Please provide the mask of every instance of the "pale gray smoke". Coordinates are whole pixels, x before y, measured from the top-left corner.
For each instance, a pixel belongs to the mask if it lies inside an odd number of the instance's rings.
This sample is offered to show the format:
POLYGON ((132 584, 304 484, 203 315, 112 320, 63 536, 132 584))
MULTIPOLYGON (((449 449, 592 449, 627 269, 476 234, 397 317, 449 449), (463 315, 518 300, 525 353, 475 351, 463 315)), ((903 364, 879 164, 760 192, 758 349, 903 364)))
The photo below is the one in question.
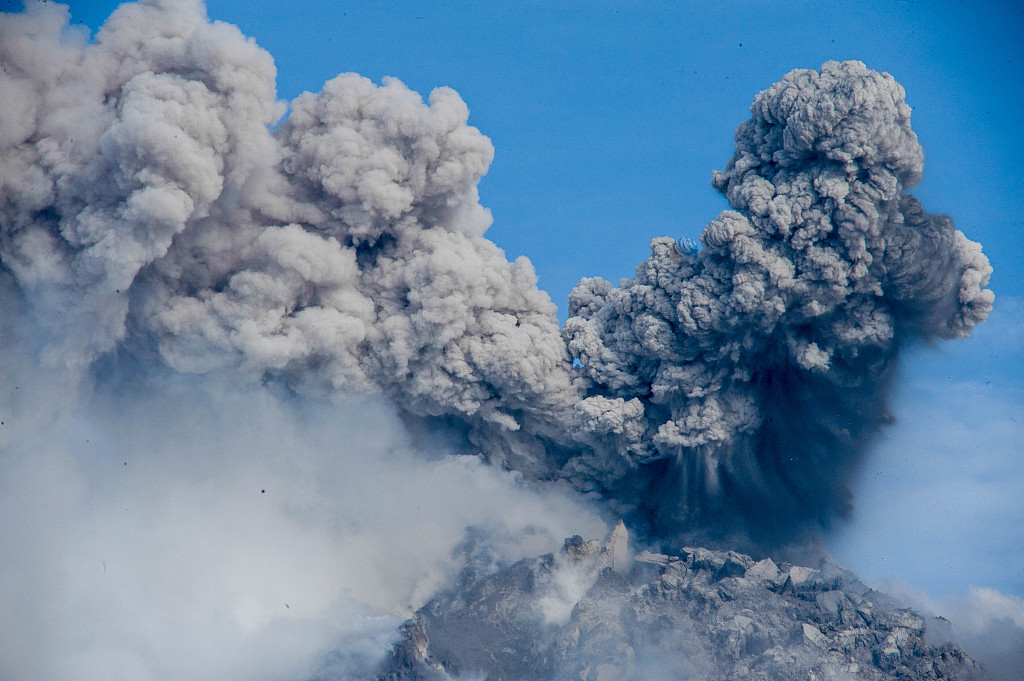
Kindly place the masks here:
POLYGON ((52 364, 84 365, 115 349, 151 355, 186 373, 234 366, 258 381, 275 374, 300 390, 384 392, 415 416, 456 416, 480 445, 494 440, 489 456, 528 471, 543 453, 533 438, 508 435, 528 423, 531 431, 556 433, 550 424, 576 400, 553 306, 525 258, 510 264, 494 244, 481 237, 491 219, 477 201, 476 185, 494 155, 489 140, 467 124, 468 110, 455 91, 439 87, 426 102, 394 79, 379 87, 354 74, 339 75, 315 95, 306 93, 292 103, 289 118, 274 132, 267 129, 284 111, 274 91, 275 70, 270 56, 228 24, 207 21, 199 1, 161 0, 119 7, 89 46, 64 32, 68 13, 58 5, 30 4, 27 15, 3 17, 1 57, 5 66, 3 120, 12 120, 0 147, 4 186, 2 258, 6 271, 45 332, 44 358, 52 364))
POLYGON ((69 28, 66 7, 30 2, 24 15, 0 14, 0 444, 0 677, 23 679, 178 679, 197 674, 218 679, 309 678, 325 663, 337 672, 372 667, 395 635, 396 625, 457 571, 467 532, 496 544, 506 561, 551 550, 575 532, 604 534, 604 522, 563 484, 526 487, 521 476, 467 457, 433 457, 404 429, 400 416, 450 416, 495 441, 531 418, 540 430, 562 402, 572 405, 569 364, 552 305, 525 259, 512 264, 482 236, 490 217, 477 201, 476 184, 492 158, 491 142, 466 123, 468 110, 453 90, 437 89, 427 104, 395 80, 381 87, 349 74, 292 103, 288 121, 270 131, 287 108, 276 99, 273 60, 233 26, 207 20, 201 3, 186 0, 123 5, 91 42, 69 28))

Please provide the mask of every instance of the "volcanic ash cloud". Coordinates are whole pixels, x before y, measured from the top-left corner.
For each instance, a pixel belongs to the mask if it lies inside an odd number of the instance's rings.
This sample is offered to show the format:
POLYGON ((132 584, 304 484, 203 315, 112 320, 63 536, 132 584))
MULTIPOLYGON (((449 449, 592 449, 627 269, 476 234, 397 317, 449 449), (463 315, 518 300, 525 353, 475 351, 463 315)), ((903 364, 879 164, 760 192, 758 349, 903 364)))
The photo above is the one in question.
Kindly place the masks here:
POLYGON ((713 174, 713 184, 733 206, 704 228, 699 249, 682 247, 669 239, 654 239, 650 258, 617 288, 602 279, 583 279, 572 293, 563 336, 587 381, 586 398, 575 406, 577 436, 592 443, 594 454, 581 455, 576 470, 634 498, 658 528, 672 528, 681 524, 745 526, 760 537, 784 535, 805 521, 825 522, 848 505, 845 481, 870 438, 887 419, 886 398, 900 348, 917 339, 963 337, 990 312, 994 294, 983 288, 992 272, 987 259, 945 216, 927 214, 918 201, 903 191, 920 179, 924 154, 912 129, 903 88, 889 75, 871 71, 859 62, 827 62, 820 71, 796 70, 754 98, 751 118, 737 127, 735 151, 724 170, 713 174))
POLYGON ((313 395, 384 394, 404 415, 456 431, 492 462, 536 479, 563 479, 602 497, 640 528, 663 536, 697 528, 712 534, 740 530, 769 541, 843 511, 848 504, 845 480, 870 437, 887 418, 885 395, 900 348, 912 339, 962 336, 986 316, 992 302, 987 259, 945 217, 930 215, 905 191, 922 172, 922 151, 911 128, 903 90, 892 78, 851 61, 791 73, 756 98, 750 119, 737 128, 735 155, 713 181, 733 206, 706 227, 697 250, 657 238, 635 278, 615 287, 600 279, 583 279, 570 298, 570 317, 560 333, 552 304, 525 258, 512 262, 483 235, 491 220, 475 188, 493 158, 490 141, 467 123, 469 110, 454 91, 439 87, 425 101, 392 78, 379 85, 347 73, 294 100, 283 123, 272 58, 231 25, 208 21, 199 2, 158 0, 119 7, 90 44, 67 29, 67 9, 43 2, 1 19, 0 254, 6 325, 39 347, 46 366, 115 373, 154 365, 186 373, 223 372, 313 395))
POLYGON ((712 180, 733 206, 704 228, 699 249, 655 238, 650 258, 621 286, 586 278, 573 291, 564 329, 525 257, 512 262, 484 235, 492 219, 476 192, 494 152, 455 91, 439 87, 425 100, 393 78, 379 85, 347 73, 285 105, 276 97, 274 60, 232 25, 209 21, 197 0, 154 0, 120 6, 91 41, 70 28, 65 6, 31 1, 23 14, 0 14, 0 380, 0 484, 5 556, 0 565, 8 649, 1 666, 19 678, 48 678, 87 668, 97 677, 178 678, 183 659, 228 678, 253 678, 256 665, 266 677, 298 673, 346 636, 371 659, 385 650, 394 624, 459 569, 453 552, 466 538, 506 546, 504 560, 549 550, 570 533, 601 534, 605 525, 567 483, 653 540, 697 532, 716 539, 741 535, 770 546, 847 508, 846 480, 871 437, 887 419, 886 396, 900 348, 916 339, 964 337, 991 309, 990 268, 979 247, 904 192, 921 176, 923 158, 899 84, 855 61, 793 72, 755 98, 751 119, 738 126, 734 158, 712 180), (444 455, 412 441, 426 432, 444 455), (447 453, 477 452, 493 465, 447 453), (195 612, 224 615, 196 626, 195 612))
MULTIPOLYGON (((66 34, 67 10, 40 2, 1 21, 5 121, 0 157, 4 185, 2 257, 7 278, 40 328, 45 360, 52 365, 86 366, 112 350, 156 359, 186 373, 235 368, 254 380, 280 376, 299 390, 321 393, 382 391, 414 415, 455 417, 483 441, 485 432, 553 431, 552 418, 577 400, 553 305, 524 258, 510 264, 495 245, 481 236, 492 219, 478 201, 476 186, 494 156, 490 141, 467 123, 468 109, 454 91, 439 87, 426 102, 395 79, 380 86, 348 73, 293 101, 287 121, 269 130, 285 109, 276 98, 271 57, 229 24, 208 21, 199 2, 149 2, 119 7, 89 45, 66 34)), ((500 451, 519 452, 518 468, 541 456, 531 436, 500 451)))

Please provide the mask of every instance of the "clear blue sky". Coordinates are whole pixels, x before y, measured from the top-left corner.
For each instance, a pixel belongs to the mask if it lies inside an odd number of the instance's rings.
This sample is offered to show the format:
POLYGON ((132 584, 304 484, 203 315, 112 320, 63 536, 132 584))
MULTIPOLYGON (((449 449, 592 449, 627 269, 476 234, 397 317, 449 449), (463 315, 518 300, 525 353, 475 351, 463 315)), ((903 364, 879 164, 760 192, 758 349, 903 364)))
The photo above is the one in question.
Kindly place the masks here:
MULTIPOLYGON (((975 338, 913 353, 899 385, 892 428, 865 469, 855 522, 830 542, 838 557, 869 579, 900 578, 936 594, 977 583, 1024 596, 1024 212, 1024 135, 1020 119, 1024 106, 1024 2, 847 1, 705 2, 335 2, 248 0, 208 0, 209 17, 234 23, 271 53, 277 62, 279 97, 289 99, 346 70, 378 80, 391 74, 425 95, 436 85, 457 89, 471 109, 470 121, 493 140, 497 156, 479 191, 495 218, 488 236, 512 257, 528 255, 564 318, 568 292, 581 276, 599 275, 616 282, 646 257, 652 236, 695 236, 727 204, 709 186, 710 173, 730 158, 734 127, 746 117, 753 96, 794 67, 818 68, 825 59, 860 59, 873 69, 888 71, 905 87, 926 158, 925 179, 914 191, 930 212, 947 212, 970 238, 981 242, 995 269, 996 312, 975 338)), ((71 0, 72 20, 95 29, 117 3, 109 0, 71 0)), ((0 8, 17 9, 18 0, 2 0, 0 8)))

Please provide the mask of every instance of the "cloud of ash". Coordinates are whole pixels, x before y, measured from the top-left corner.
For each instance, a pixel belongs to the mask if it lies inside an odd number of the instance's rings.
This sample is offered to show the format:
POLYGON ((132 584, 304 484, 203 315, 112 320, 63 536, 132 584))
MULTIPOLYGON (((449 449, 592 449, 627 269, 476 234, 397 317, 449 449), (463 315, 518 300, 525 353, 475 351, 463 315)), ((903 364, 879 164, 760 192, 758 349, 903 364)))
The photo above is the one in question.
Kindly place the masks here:
POLYGON ((67 8, 42 1, 0 18, 0 326, 5 346, 3 516, 23 521, 6 527, 4 560, 6 671, 17 678, 53 678, 76 668, 140 679, 177 675, 175 665, 200 659, 220 678, 269 678, 301 656, 351 633, 356 614, 378 635, 374 617, 401 612, 442 580, 467 526, 521 538, 603 534, 600 521, 555 487, 524 488, 518 480, 560 481, 600 499, 652 535, 744 533, 768 543, 847 508, 846 480, 869 439, 888 417, 885 396, 899 349, 911 339, 964 336, 991 308, 988 260, 943 216, 930 215, 904 191, 920 177, 923 162, 901 86, 855 61, 793 72, 754 99, 752 118, 737 129, 735 155, 713 181, 733 206, 706 227, 697 250, 654 239, 651 258, 619 286, 587 278, 574 290, 563 330, 527 259, 511 262, 483 235, 491 220, 475 189, 494 153, 455 91, 439 87, 426 101, 392 78, 379 85, 347 73, 286 105, 276 98, 273 59, 232 25, 208 20, 199 0, 150 0, 119 7, 91 41, 68 28, 67 8), (486 460, 413 454, 401 424, 447 434, 461 452, 480 452, 486 460), (228 667, 250 650, 253 668, 228 667), (119 641, 120 657, 92 642, 119 641), (268 639, 300 642, 286 654, 268 639))
POLYGON ((604 522, 558 485, 524 487, 520 477, 472 457, 442 457, 403 429, 411 417, 453 417, 467 424, 458 434, 510 430, 531 419, 543 430, 552 400, 570 402, 567 358, 549 298, 538 290, 529 262, 510 263, 482 235, 490 216, 477 202, 476 184, 493 156, 489 141, 466 123, 468 111, 453 90, 437 89, 427 104, 395 80, 380 87, 348 74, 293 102, 289 119, 271 132, 286 107, 275 98, 273 59, 231 25, 208 21, 198 1, 125 4, 110 17, 93 42, 69 29, 66 7, 30 2, 24 14, 0 15, 0 330, 3 334, 0 485, 3 542, 0 665, 4 678, 183 678, 199 670, 215 679, 297 678, 309 673, 328 650, 343 651, 327 660, 337 672, 383 653, 398 623, 458 569, 457 548, 470 532, 509 560, 554 549, 573 533, 605 534, 604 522))
POLYGON ((852 61, 793 72, 757 97, 737 136, 735 155, 713 181, 733 206, 705 228, 698 250, 655 239, 650 259, 617 288, 600 279, 584 279, 571 295, 570 317, 560 335, 554 309, 525 258, 512 263, 483 235, 491 216, 478 202, 476 185, 492 158, 490 141, 466 123, 469 110, 453 90, 439 87, 425 103, 395 79, 378 86, 349 73, 297 98, 279 128, 272 58, 232 26, 207 20, 198 1, 162 0, 121 6, 89 45, 68 33, 66 9, 38 2, 2 22, 5 100, 0 163, 4 170, 1 253, 5 275, 42 332, 43 358, 50 366, 86 366, 111 353, 195 373, 232 369, 254 380, 281 380, 304 394, 381 393, 406 414, 456 425, 490 461, 540 479, 565 478, 579 489, 597 491, 656 535, 699 526, 712 533, 742 530, 763 539, 786 535, 805 522, 825 522, 848 505, 846 480, 869 439, 886 419, 887 386, 901 346, 911 339, 964 336, 991 308, 988 259, 943 216, 928 215, 904 190, 920 177, 923 160, 900 85, 852 61))
POLYGON ((827 62, 820 71, 796 70, 754 98, 752 117, 737 128, 735 152, 724 171, 714 173, 713 184, 733 206, 704 228, 700 249, 685 249, 667 239, 654 239, 650 258, 616 288, 602 279, 584 279, 573 291, 563 336, 588 382, 586 399, 576 405, 579 436, 595 435, 594 456, 580 456, 579 465, 623 497, 632 494, 661 530, 697 519, 704 526, 740 522, 759 536, 786 535, 799 521, 825 522, 848 506, 847 480, 868 442, 889 417, 885 400, 900 348, 913 340, 966 336, 990 311, 994 295, 984 287, 992 270, 979 245, 966 239, 945 216, 928 214, 905 190, 921 176, 923 155, 911 126, 903 89, 891 76, 871 71, 859 62, 827 62))

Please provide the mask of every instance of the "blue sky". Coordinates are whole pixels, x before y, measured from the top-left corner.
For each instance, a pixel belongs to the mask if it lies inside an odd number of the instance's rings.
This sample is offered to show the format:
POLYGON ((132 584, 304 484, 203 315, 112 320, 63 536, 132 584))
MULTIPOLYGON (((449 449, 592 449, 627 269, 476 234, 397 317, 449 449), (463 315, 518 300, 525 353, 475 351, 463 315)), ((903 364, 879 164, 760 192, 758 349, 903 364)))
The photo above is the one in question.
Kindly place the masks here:
MULTIPOLYGON (((692 2, 385 2, 359 3, 250 0, 208 0, 209 17, 234 23, 272 54, 278 66, 278 96, 288 100, 341 72, 354 71, 375 80, 394 75, 425 96, 435 86, 452 86, 470 107, 470 119, 496 146, 496 159, 480 187, 481 201, 495 216, 489 236, 512 257, 528 255, 564 319, 568 292, 580 277, 599 275, 616 282, 647 256, 649 239, 661 235, 696 237, 727 203, 710 188, 710 173, 730 158, 734 127, 748 116, 752 97, 794 67, 817 68, 827 59, 857 59, 897 77, 913 107, 913 125, 927 154, 924 180, 913 190, 930 212, 947 212, 970 238, 981 242, 995 269, 996 311, 974 338, 909 352, 893 405, 897 423, 883 437, 864 469, 854 521, 828 541, 837 557, 868 579, 902 579, 937 596, 975 583, 1024 596, 1024 213, 1018 200, 1024 193, 1024 138, 1019 117, 1024 108, 1024 5, 1019 2, 692 2)), ((106 0, 72 0, 72 21, 96 29, 117 3, 106 0)), ((0 7, 14 10, 20 3, 4 0, 0 7)))

